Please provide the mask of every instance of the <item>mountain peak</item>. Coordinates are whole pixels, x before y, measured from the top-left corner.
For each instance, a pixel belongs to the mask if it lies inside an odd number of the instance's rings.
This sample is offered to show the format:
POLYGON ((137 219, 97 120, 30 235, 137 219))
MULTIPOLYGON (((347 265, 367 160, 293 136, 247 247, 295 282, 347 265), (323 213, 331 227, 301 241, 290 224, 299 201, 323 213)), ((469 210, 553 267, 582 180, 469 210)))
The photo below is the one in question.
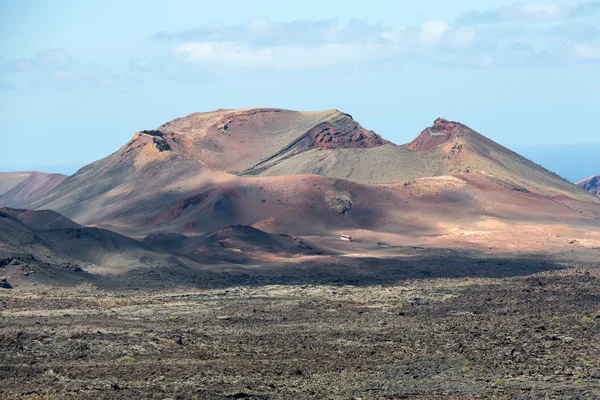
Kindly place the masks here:
POLYGON ((405 147, 414 151, 423 151, 432 150, 436 148, 440 145, 456 137, 464 126, 457 122, 447 120, 443 118, 437 118, 432 125, 424 130, 411 142, 404 146, 405 147))
POLYGON ((280 160, 311 149, 324 149, 328 150, 368 148, 376 147, 390 143, 374 132, 365 129, 348 114, 335 109, 309 112, 288 110, 275 108, 247 108, 231 110, 222 109, 209 112, 200 112, 170 121, 153 130, 146 130, 138 132, 127 149, 139 147, 139 151, 135 153, 123 153, 134 155, 141 151, 144 155, 143 160, 164 160, 170 157, 167 153, 183 154, 190 159, 194 159, 211 168, 238 173, 255 169, 275 159, 280 160))
POLYGON ((443 118, 437 118, 434 122, 433 126, 430 128, 433 132, 440 133, 451 133, 453 129, 455 129, 459 124, 455 122, 450 121, 443 118))

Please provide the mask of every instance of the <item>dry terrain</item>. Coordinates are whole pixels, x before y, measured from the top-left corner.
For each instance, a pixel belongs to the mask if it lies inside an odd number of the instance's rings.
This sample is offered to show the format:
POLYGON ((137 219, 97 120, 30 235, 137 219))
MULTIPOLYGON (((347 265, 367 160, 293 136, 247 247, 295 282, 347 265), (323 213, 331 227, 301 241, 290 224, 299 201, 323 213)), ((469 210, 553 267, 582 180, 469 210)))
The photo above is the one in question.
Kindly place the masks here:
POLYGON ((593 399, 600 395, 600 269, 585 262, 574 265, 526 260, 483 261, 479 266, 497 277, 470 275, 476 270, 451 257, 445 257, 445 267, 435 269, 436 262, 418 264, 426 273, 419 279, 398 276, 383 283, 385 274, 379 274, 380 283, 334 281, 327 277, 301 275, 291 284, 276 284, 258 280, 251 284, 223 280, 221 288, 171 287, 167 290, 114 290, 87 284, 60 288, 32 286, 0 292, 0 396, 5 399, 168 399, 401 399, 593 399))

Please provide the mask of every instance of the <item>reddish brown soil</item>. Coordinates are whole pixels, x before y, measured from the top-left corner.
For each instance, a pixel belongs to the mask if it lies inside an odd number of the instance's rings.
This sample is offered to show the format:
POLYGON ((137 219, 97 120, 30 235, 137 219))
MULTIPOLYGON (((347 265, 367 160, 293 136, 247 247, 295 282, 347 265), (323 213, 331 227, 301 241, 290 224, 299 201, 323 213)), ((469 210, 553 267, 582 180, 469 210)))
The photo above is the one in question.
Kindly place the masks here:
POLYGON ((372 131, 368 131, 363 128, 354 121, 350 119, 345 119, 336 126, 329 122, 324 122, 311 129, 308 133, 310 140, 309 148, 336 149, 361 148, 370 148, 379 146, 390 143, 372 131))

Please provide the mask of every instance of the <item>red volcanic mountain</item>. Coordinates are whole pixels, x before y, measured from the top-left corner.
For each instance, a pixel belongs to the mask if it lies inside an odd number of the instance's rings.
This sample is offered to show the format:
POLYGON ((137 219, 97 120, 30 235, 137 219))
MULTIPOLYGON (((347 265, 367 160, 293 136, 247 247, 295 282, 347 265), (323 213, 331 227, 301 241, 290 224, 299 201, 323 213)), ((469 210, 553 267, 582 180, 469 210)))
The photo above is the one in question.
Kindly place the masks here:
POLYGON ((67 176, 60 174, 51 174, 39 172, 9 172, 7 173, 0 173, 0 207, 4 206, 11 207, 19 207, 27 203, 35 201, 44 196, 50 191, 67 178, 67 176))
POLYGON ((580 181, 575 184, 580 187, 586 191, 598 197, 600 197, 600 175, 596 175, 580 181))
POLYGON ((492 230, 507 231, 505 224, 518 221, 524 226, 529 223, 574 224, 599 218, 598 199, 565 180, 459 123, 439 119, 408 145, 399 146, 362 127, 348 115, 338 111, 304 112, 274 109, 243 109, 196 113, 167 123, 154 130, 137 132, 130 141, 115 153, 83 168, 30 207, 54 209, 81 224, 103 226, 123 234, 141 238, 149 234, 183 233, 189 236, 206 234, 230 225, 249 225, 270 233, 283 232, 298 235, 312 233, 336 234, 341 231, 364 230, 383 235, 429 235, 446 240, 464 240, 460 235, 467 231, 484 245, 486 235, 492 230))

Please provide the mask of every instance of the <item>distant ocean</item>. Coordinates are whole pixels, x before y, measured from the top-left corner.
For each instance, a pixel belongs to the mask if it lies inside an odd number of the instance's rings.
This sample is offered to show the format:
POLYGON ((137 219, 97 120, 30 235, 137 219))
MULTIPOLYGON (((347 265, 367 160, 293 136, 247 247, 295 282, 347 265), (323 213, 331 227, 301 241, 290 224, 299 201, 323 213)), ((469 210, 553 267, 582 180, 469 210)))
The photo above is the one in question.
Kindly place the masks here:
POLYGON ((510 149, 552 171, 574 183, 590 176, 600 174, 600 143, 585 145, 553 145, 529 146, 520 147, 515 146, 510 149))

